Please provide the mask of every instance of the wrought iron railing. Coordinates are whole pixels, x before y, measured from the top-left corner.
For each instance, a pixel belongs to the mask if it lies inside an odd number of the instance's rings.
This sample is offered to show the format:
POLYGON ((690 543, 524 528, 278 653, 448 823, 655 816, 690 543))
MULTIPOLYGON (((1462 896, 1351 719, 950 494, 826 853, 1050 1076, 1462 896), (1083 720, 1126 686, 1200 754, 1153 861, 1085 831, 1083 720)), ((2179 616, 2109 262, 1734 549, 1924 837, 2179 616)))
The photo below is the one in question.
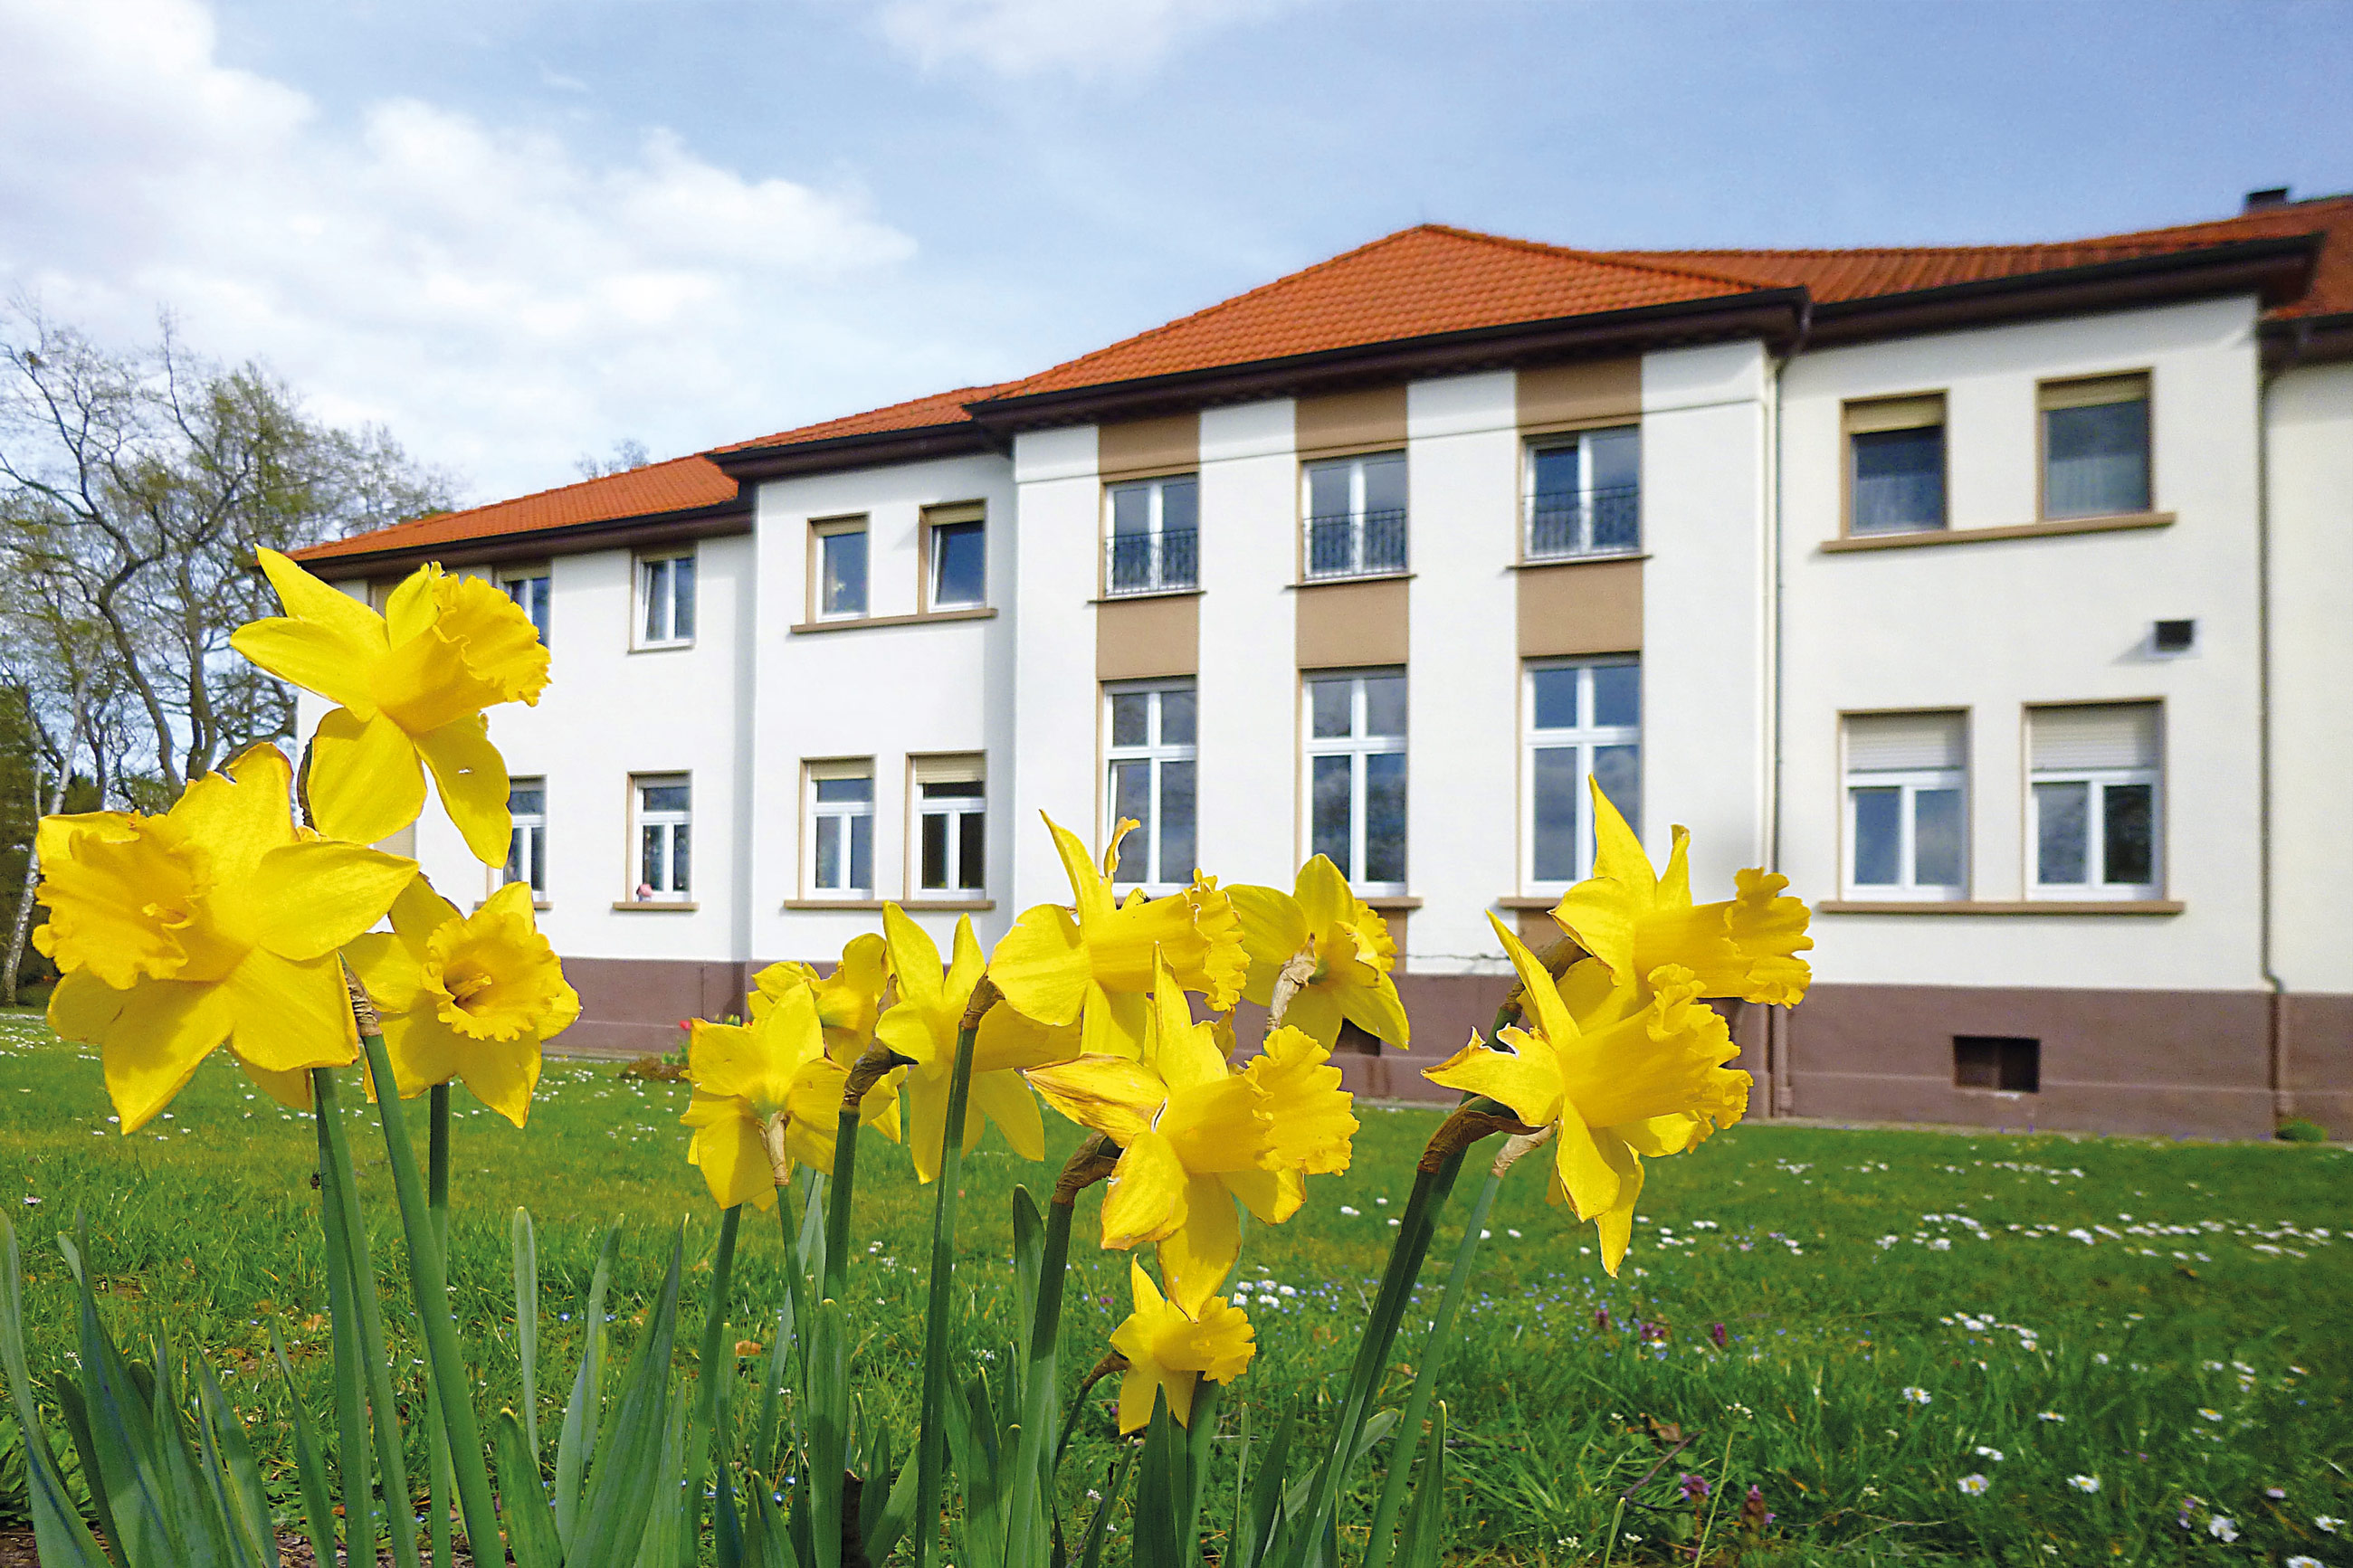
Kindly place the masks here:
POLYGON ((1309 519, 1305 526, 1305 576, 1311 580, 1367 575, 1405 571, 1407 564, 1407 510, 1400 509, 1309 519))
POLYGON ((1641 549, 1640 487, 1628 486, 1599 489, 1584 493, 1538 494, 1526 498, 1525 548, 1528 560, 1543 560, 1632 552, 1641 549))
POLYGON ((1113 533, 1105 542, 1105 591, 1108 595, 1136 595, 1198 587, 1198 528, 1185 528, 1149 532, 1113 533))

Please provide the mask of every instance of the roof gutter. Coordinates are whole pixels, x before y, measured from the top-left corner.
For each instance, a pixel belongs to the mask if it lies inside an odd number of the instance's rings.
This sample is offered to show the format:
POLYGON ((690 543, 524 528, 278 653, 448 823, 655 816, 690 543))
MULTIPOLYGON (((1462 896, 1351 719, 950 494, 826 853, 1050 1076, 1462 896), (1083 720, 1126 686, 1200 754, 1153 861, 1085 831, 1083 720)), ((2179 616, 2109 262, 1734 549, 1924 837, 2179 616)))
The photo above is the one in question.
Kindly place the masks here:
POLYGON ((335 582, 404 571, 429 562, 450 566, 540 560, 554 554, 671 543, 750 532, 754 522, 750 500, 740 498, 716 506, 593 521, 564 526, 414 544, 391 544, 382 548, 315 557, 299 552, 293 557, 322 580, 335 582))

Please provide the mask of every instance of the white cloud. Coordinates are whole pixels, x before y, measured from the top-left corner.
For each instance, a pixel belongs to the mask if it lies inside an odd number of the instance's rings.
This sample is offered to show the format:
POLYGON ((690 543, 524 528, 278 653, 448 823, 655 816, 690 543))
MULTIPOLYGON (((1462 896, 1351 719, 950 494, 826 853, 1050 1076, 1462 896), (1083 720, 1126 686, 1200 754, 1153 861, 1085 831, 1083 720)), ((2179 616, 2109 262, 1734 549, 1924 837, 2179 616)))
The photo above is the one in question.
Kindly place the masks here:
POLYGON ((913 254, 913 241, 868 211, 859 194, 744 174, 704 161, 670 132, 649 130, 620 158, 590 157, 549 130, 501 126, 412 98, 370 103, 341 127, 302 91, 219 62, 211 15, 198 0, 0 0, 0 57, 12 62, 0 120, 0 278, 37 292, 54 314, 126 338, 148 331, 157 305, 178 311, 191 343, 226 358, 265 357, 334 419, 383 419, 414 450, 471 476, 479 500, 567 479, 571 456, 634 435, 660 455, 755 434, 856 401, 887 347, 860 339, 840 300, 913 254), (828 374, 853 368, 848 399, 828 374))
POLYGON ((876 18, 885 38, 930 70, 966 58, 1005 76, 1027 76, 1058 68, 1083 75, 1144 68, 1155 64, 1184 37, 1267 16, 1290 7, 1297 0, 888 0, 876 18))

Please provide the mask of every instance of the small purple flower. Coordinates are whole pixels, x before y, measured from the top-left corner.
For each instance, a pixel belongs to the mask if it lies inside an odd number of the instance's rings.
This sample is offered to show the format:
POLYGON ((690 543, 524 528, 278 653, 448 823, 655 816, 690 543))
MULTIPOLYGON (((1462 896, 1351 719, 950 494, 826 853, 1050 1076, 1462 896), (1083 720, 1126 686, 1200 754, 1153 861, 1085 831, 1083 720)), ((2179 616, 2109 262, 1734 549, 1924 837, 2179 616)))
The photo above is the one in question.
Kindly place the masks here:
POLYGON ((1728 1342, 1728 1333, 1725 1324, 1719 1321, 1713 1324, 1710 1331, 1711 1341, 1719 1349, 1725 1348, 1728 1342))
POLYGON ((1608 1331, 1610 1327, 1610 1318, 1607 1307, 1596 1309, 1594 1316, 1596 1329, 1599 1331, 1608 1331))
POLYGON ((1678 1487, 1685 1500, 1694 1503, 1704 1500, 1709 1494, 1709 1484, 1704 1477, 1687 1473, 1682 1475, 1678 1487))

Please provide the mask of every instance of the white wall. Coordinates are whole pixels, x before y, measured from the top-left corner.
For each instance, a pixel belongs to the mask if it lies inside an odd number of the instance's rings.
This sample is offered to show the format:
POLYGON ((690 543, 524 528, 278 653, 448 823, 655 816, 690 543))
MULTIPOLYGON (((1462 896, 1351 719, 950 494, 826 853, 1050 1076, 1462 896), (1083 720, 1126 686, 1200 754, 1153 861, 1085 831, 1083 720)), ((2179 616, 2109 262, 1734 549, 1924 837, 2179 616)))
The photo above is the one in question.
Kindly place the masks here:
POLYGON ((1093 598, 1096 591, 1101 507, 1096 427, 1086 426, 1022 434, 1016 438, 1012 469, 1019 490, 1020 524, 1016 566, 1018 605, 1013 675, 1014 834, 1012 858, 1016 908, 1037 902, 1068 902, 1068 880, 1038 815, 1041 810, 1098 848, 1102 839, 1100 792, 1094 783, 1098 742, 1093 598))

